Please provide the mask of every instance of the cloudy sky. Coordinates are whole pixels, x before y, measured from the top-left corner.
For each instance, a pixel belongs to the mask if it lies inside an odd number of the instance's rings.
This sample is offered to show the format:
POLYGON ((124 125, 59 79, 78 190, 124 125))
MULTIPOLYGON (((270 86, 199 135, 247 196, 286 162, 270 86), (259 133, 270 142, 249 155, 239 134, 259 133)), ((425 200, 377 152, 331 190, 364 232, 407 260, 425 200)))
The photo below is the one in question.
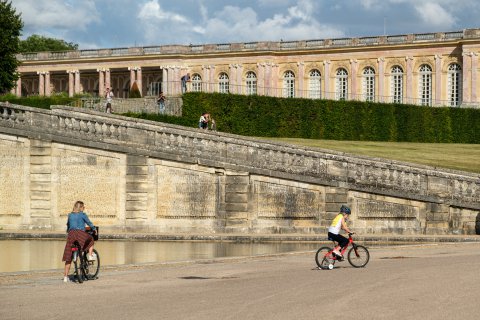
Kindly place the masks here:
POLYGON ((474 0, 35 0, 10 0, 24 21, 23 38, 36 34, 61 39, 79 44, 80 49, 86 49, 143 46, 170 44, 191 44, 218 43, 315 39, 435 32, 458 31, 467 28, 480 28, 480 0, 474 0))

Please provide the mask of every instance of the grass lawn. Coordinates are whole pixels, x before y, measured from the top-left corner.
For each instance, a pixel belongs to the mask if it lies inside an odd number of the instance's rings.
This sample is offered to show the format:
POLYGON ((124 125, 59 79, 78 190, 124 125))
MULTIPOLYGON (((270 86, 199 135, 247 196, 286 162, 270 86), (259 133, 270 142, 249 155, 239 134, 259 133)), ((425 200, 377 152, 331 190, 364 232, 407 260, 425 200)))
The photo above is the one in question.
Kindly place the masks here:
POLYGON ((348 153, 415 163, 437 167, 480 173, 480 144, 452 144, 428 143, 379 142, 361 141, 343 141, 302 139, 290 138, 263 138, 261 139, 318 148, 334 150, 348 153))

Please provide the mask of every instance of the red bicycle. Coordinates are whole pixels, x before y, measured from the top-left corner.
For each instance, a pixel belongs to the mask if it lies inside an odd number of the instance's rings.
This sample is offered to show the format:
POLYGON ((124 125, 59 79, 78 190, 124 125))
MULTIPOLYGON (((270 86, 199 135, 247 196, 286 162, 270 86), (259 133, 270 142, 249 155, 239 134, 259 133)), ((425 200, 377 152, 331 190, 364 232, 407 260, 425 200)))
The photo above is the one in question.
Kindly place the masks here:
MULTIPOLYGON (((369 261, 370 256, 367 248, 361 245, 358 245, 354 243, 352 236, 353 233, 349 233, 348 244, 341 251, 342 257, 339 256, 333 253, 333 248, 327 247, 323 247, 319 249, 316 253, 315 259, 317 266, 321 269, 332 269, 337 261, 339 262, 344 260, 343 256, 349 246, 352 246, 348 252, 347 257, 348 261, 353 267, 358 268, 365 267, 369 261)), ((334 240, 329 238, 331 240, 336 244, 334 240)))

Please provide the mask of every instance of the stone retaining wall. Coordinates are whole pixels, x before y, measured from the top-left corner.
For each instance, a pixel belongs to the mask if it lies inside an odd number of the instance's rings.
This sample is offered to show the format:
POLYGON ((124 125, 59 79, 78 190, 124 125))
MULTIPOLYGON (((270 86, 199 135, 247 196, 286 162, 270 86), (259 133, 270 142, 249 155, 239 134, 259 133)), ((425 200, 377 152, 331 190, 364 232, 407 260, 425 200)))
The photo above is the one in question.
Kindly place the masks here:
POLYGON ((77 108, 61 107, 45 110, 1 104, 0 110, 0 225, 8 228, 64 230, 66 216, 74 202, 80 199, 86 202, 89 216, 105 229, 141 232, 195 232, 204 233, 221 232, 322 234, 342 203, 347 203, 353 210, 351 225, 357 231, 372 234, 474 234, 479 225, 480 183, 479 175, 364 157, 329 151, 316 151, 285 144, 265 142, 233 135, 121 117, 77 108))

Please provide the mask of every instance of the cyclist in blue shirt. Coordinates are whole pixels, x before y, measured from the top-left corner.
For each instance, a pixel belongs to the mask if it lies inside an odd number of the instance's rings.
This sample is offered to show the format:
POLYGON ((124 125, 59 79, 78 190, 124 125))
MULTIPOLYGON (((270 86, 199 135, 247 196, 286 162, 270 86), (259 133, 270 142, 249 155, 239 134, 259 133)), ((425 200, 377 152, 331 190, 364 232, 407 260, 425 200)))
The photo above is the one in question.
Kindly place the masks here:
POLYGON ((88 250, 88 260, 96 260, 96 257, 93 252, 94 238, 84 230, 86 230, 85 225, 88 225, 94 232, 97 230, 84 211, 85 207, 84 203, 81 201, 77 201, 74 205, 72 212, 68 214, 67 227, 67 231, 68 233, 66 245, 64 250, 63 261, 65 261, 64 282, 68 282, 68 274, 70 269, 72 257, 72 253, 71 249, 75 241, 79 243, 83 250, 88 250))

